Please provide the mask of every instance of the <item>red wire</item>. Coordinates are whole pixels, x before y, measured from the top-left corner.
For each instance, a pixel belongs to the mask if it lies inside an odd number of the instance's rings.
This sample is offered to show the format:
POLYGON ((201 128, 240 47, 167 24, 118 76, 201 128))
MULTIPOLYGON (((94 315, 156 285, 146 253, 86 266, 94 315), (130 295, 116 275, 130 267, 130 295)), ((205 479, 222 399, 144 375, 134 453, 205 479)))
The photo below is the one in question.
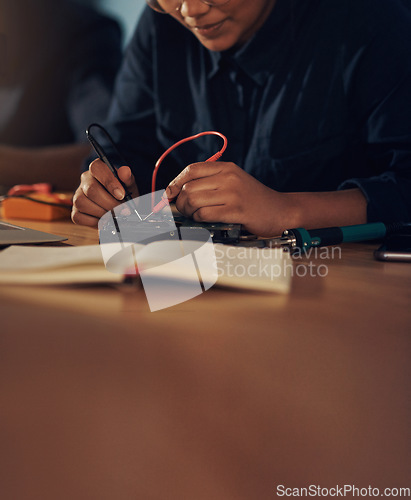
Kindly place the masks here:
POLYGON ((227 138, 222 134, 216 131, 205 131, 195 135, 185 138, 177 142, 166 150, 160 157, 157 161, 154 168, 152 176, 152 208, 154 205, 154 193, 156 189, 156 179, 158 170, 162 162, 169 153, 179 146, 184 143, 198 138, 205 135, 214 135, 218 136, 223 139, 224 142, 222 148, 216 153, 205 161, 207 162, 212 161, 217 161, 221 157, 227 146, 227 138))

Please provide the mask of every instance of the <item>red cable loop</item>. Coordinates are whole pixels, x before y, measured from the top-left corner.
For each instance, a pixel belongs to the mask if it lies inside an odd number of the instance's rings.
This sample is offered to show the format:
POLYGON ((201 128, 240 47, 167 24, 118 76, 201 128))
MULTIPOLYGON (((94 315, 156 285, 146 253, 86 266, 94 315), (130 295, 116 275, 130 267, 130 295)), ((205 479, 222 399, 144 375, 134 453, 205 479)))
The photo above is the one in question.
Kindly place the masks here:
POLYGON ((177 142, 166 150, 160 157, 157 161, 154 168, 152 176, 152 204, 153 210, 155 209, 154 204, 154 193, 156 189, 156 179, 158 170, 162 162, 169 153, 179 146, 184 143, 198 138, 202 136, 209 135, 214 135, 218 136, 223 139, 224 142, 222 148, 216 153, 205 161, 207 162, 212 161, 217 161, 221 157, 227 146, 227 138, 223 134, 216 131, 205 131, 195 135, 185 138, 177 142))

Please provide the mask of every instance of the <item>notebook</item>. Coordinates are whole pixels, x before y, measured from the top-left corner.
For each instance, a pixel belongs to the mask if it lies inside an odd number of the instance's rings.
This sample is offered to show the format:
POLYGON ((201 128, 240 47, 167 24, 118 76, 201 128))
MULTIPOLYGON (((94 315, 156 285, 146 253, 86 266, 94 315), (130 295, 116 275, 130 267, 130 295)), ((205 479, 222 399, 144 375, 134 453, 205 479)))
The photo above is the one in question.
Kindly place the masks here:
MULTIPOLYGON (((160 278, 169 279, 171 283, 190 281, 193 277, 189 270, 179 264, 180 260, 167 261, 181 244, 177 241, 158 241, 147 245, 133 244, 124 247, 124 252, 119 252, 116 243, 75 247, 19 246, 11 246, 0 252, 0 284, 21 285, 65 285, 87 283, 119 283, 123 281, 123 274, 130 274, 130 269, 134 269, 136 261, 150 279, 160 278), (164 267, 164 258, 168 265, 164 267), (126 251, 132 248, 132 252, 126 251)), ((258 291, 287 293, 290 289, 292 273, 292 263, 290 255, 279 249, 237 247, 219 244, 214 244, 218 278, 216 284, 220 286, 258 291)), ((208 269, 201 268, 203 282, 215 282, 213 269, 208 269)), ((197 272, 194 278, 198 280, 197 272)))
POLYGON ((39 231, 15 225, 4 221, 0 221, 0 246, 19 244, 48 243, 67 240, 67 238, 60 236, 39 231))

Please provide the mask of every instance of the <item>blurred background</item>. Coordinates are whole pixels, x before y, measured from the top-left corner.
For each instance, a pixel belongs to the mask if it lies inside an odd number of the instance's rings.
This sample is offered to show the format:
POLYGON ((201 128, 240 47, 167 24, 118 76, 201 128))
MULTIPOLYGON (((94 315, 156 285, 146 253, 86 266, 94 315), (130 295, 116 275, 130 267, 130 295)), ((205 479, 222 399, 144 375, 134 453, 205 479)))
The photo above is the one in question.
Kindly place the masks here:
POLYGON ((145 0, 76 0, 80 3, 91 5, 108 14, 115 18, 122 26, 124 39, 123 40, 124 45, 126 45, 130 38, 134 29, 137 20, 141 12, 145 5, 145 0))
POLYGON ((145 6, 145 0, 72 0, 26 0, 0 0, 0 186, 4 186, 5 190, 14 185, 48 182, 56 189, 71 191, 77 187, 80 169, 88 157, 89 147, 84 132, 89 123, 103 121, 108 110, 115 77, 120 66, 122 51, 129 42, 140 15, 145 6))

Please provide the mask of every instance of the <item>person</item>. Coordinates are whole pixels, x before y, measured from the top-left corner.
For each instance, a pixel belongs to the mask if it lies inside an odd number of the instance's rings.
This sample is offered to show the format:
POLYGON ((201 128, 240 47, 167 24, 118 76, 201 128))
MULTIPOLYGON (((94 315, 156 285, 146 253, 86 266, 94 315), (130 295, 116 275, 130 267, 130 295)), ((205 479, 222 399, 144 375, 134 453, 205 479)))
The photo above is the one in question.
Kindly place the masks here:
MULTIPOLYGON (((191 142, 177 148, 160 169, 157 189, 167 187, 166 194, 175 201, 179 211, 195 220, 240 223, 250 232, 263 236, 276 236, 286 228, 299 227, 311 228, 381 221, 411 221, 411 8, 407 0, 210 0, 148 0, 121 68, 106 126, 126 160, 117 172, 134 197, 149 192, 152 168, 158 156, 175 141, 204 130, 216 130, 228 136, 228 148, 219 162, 204 162, 220 146, 210 138, 191 142)), ((94 227, 106 211, 121 203, 125 191, 101 160, 95 160, 83 174, 74 198, 72 221, 94 227)))
POLYGON ((0 54, 2 58, 0 66, 0 185, 7 186, 23 183, 51 182, 57 189, 74 190, 77 185, 82 163, 91 152, 85 134, 85 130, 92 120, 103 120, 107 114, 116 75, 122 59, 121 32, 118 23, 89 7, 67 0, 0 0, 0 54))

